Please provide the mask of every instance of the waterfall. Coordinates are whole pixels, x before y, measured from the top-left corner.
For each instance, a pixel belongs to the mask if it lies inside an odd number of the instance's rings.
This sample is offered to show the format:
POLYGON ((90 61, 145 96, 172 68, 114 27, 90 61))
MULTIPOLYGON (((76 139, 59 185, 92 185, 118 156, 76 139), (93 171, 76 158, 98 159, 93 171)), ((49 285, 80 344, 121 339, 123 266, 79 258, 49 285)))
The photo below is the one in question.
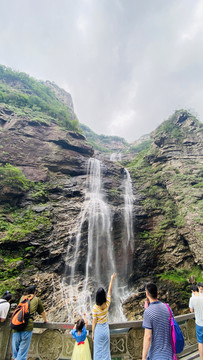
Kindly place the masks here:
POLYGON ((132 181, 129 173, 127 169, 125 168, 124 170, 125 172, 123 184, 124 192, 123 196, 124 198, 124 219, 126 238, 126 246, 130 245, 132 251, 133 249, 134 236, 133 229, 133 204, 134 198, 133 194, 132 181))
POLYGON ((126 279, 131 271, 132 263, 132 259, 134 247, 134 242, 133 219, 133 204, 134 198, 133 194, 132 181, 129 173, 127 169, 125 167, 124 172, 124 178, 122 186, 123 190, 124 206, 123 210, 124 214, 123 241, 122 244, 123 250, 122 259, 123 257, 123 262, 122 266, 123 270, 123 278, 126 279))
MULTIPOLYGON (((105 200, 102 183, 102 175, 101 162, 93 158, 88 159, 87 173, 86 192, 82 212, 81 210, 80 222, 77 233, 72 267, 71 266, 70 282, 70 286, 66 292, 63 282, 62 290, 70 313, 70 305, 74 306, 81 315, 84 311, 88 314, 92 309, 92 292, 96 293, 97 288, 101 286, 107 289, 110 279, 111 274, 116 271, 113 250, 113 246, 111 236, 112 225, 110 208, 108 204, 105 200), (76 278, 77 266, 81 260, 80 255, 80 251, 83 246, 87 247, 86 256, 86 260, 84 257, 83 261, 86 262, 85 269, 85 273, 79 284, 76 278), (85 221, 88 225, 88 231, 87 239, 84 239, 82 235, 85 221)), ((118 280, 115 278, 114 287, 114 300, 116 316, 117 320, 122 318, 122 312, 119 299, 118 288, 118 280)))
POLYGON ((94 276, 96 285, 100 284, 104 286, 109 279, 109 277, 115 270, 115 266, 112 246, 111 237, 111 215, 109 207, 104 198, 102 186, 101 165, 100 161, 96 159, 89 159, 87 173, 88 175, 87 192, 86 196, 88 205, 88 249, 86 265, 86 276, 84 285, 84 289, 86 290, 90 277, 94 276))
POLYGON ((118 161, 122 161, 122 157, 121 153, 112 153, 110 156, 110 161, 114 161, 112 162, 118 161))

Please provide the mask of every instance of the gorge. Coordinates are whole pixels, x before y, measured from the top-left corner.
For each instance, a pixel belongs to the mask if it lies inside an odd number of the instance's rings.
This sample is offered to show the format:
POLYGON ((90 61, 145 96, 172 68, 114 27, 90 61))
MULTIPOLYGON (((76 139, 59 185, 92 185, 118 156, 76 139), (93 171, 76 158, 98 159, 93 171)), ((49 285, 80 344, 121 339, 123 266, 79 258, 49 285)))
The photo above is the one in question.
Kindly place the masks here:
POLYGON ((202 239, 203 183, 203 124, 186 110, 178 110, 166 121, 161 124, 151 135, 140 143, 131 145, 117 137, 98 136, 80 125, 75 115, 71 96, 54 84, 39 82, 22 73, 17 73, 0 65, 0 271, 1 282, 0 291, 9 290, 13 292, 17 301, 25 288, 31 283, 37 284, 39 294, 45 304, 49 319, 53 321, 69 321, 85 310, 90 318, 91 311, 97 287, 101 285, 107 288, 111 273, 117 271, 117 278, 113 295, 112 320, 125 317, 129 320, 142 319, 144 299, 144 284, 150 280, 155 281, 160 289, 160 298, 170 303, 175 314, 188 313, 189 283, 202 280, 203 238, 202 239))

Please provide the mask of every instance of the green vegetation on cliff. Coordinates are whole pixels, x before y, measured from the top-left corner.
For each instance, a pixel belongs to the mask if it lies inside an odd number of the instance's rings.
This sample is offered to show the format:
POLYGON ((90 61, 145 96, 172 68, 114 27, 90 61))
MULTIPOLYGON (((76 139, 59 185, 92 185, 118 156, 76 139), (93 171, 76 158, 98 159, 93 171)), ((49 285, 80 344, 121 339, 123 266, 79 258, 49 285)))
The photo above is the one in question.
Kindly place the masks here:
POLYGON ((129 145, 125 139, 118 136, 112 136, 102 135, 104 134, 99 135, 94 132, 87 126, 83 124, 79 124, 82 129, 88 141, 93 147, 93 148, 102 152, 112 152, 113 144, 115 142, 119 144, 120 144, 121 150, 129 147, 129 145))
POLYGON ((134 152, 138 153, 144 150, 148 150, 150 147, 152 143, 152 140, 150 139, 146 140, 145 140, 137 144, 131 145, 129 150, 130 152, 134 152))
POLYGON ((4 66, 0 65, 0 102, 5 104, 20 116, 20 110, 22 111, 21 115, 31 120, 38 119, 38 120, 47 122, 54 121, 60 126, 66 129, 81 132, 78 121, 72 110, 65 106, 62 102, 58 100, 53 90, 51 89, 42 82, 38 81, 24 73, 14 71, 4 66))
POLYGON ((194 121, 194 123, 198 124, 200 128, 203 127, 203 125, 194 115, 187 111, 183 109, 179 109, 181 110, 176 110, 169 118, 169 119, 164 121, 155 131, 154 133, 155 139, 162 134, 169 134, 171 138, 174 138, 180 142, 182 142, 187 134, 187 133, 189 129, 186 127, 180 127, 179 125, 189 118, 194 121))
POLYGON ((41 213, 40 215, 35 213, 30 209, 26 209, 25 211, 19 209, 9 213, 10 223, 7 218, 0 215, 0 231, 4 233, 1 236, 0 242, 5 242, 18 241, 24 239, 25 241, 26 236, 32 235, 32 233, 36 232, 40 229, 47 229, 50 225, 49 213, 45 212, 41 213))
POLYGON ((32 183, 24 176, 21 170, 16 167, 15 167, 10 164, 6 164, 5 166, 0 166, 0 189, 1 189, 5 186, 14 187, 20 190, 22 190, 26 191, 30 187, 32 183))
MULTIPOLYGON (((179 152, 183 151, 183 154, 188 154, 190 150, 184 144, 186 138, 190 145, 190 141, 194 142, 192 130, 195 133, 201 129, 201 125, 195 117, 186 111, 178 110, 154 132, 154 141, 138 154, 127 166, 130 172, 136 187, 143 196, 141 203, 149 217, 153 218, 154 224, 153 229, 140 231, 139 237, 155 248, 166 239, 169 229, 182 229, 190 217, 190 227, 194 228, 202 224, 202 219, 200 215, 203 210, 203 205, 202 196, 199 191, 202 185, 203 178, 202 167, 192 159, 193 158, 185 160, 186 155, 184 155, 182 163, 181 158, 171 163, 166 161, 168 148, 171 146, 170 152, 177 146, 179 152), (164 147, 165 142, 167 151, 164 147), (163 151, 165 156, 163 160, 163 151)), ((196 237, 201 239, 201 231, 196 231, 196 237)))
POLYGON ((170 271, 162 273, 163 274, 157 274, 157 277, 161 279, 162 280, 164 280, 172 282, 176 284, 180 284, 182 283, 187 285, 191 278, 192 279, 197 283, 202 281, 203 273, 202 269, 198 266, 197 266, 190 269, 184 268, 170 271))

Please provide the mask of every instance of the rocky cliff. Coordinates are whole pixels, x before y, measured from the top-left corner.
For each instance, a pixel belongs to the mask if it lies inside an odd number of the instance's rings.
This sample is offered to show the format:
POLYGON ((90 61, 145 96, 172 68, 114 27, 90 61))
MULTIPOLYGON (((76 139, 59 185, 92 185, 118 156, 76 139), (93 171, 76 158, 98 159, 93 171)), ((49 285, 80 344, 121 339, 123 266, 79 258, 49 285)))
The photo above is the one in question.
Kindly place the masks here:
MULTIPOLYGON (((86 189, 86 171, 88 159, 93 156, 93 149, 87 141, 78 125, 70 96, 53 84, 42 84, 26 77, 1 68, 0 77, 1 92, 0 121, 0 251, 1 291, 9 289, 19 296, 23 288, 31 282, 35 282, 49 312, 50 319, 59 320, 67 320, 66 308, 68 300, 63 296, 69 289, 68 281, 70 277, 86 189)), ((192 281, 202 279, 202 183, 203 169, 202 124, 186 111, 177 111, 169 120, 165 122, 150 136, 150 140, 141 152, 121 164, 107 160, 102 161, 102 179, 105 198, 111 211, 113 251, 120 284, 128 286, 131 297, 124 300, 123 309, 128 319, 139 318, 143 314, 144 283, 149 280, 157 281, 160 286, 162 299, 169 301, 176 313, 187 311, 189 293, 188 284, 192 281), (127 168, 133 181, 133 214, 134 248, 126 253, 123 248, 124 228, 124 209, 123 180, 126 172, 127 168), (127 277, 123 269, 123 255, 128 256, 130 264, 127 277)), ((79 260, 75 272, 75 278, 81 288, 84 277, 87 252, 88 224, 87 218, 81 230, 82 243, 77 255, 79 260)))
MULTIPOLYGON (((134 271, 132 275, 132 284, 140 283, 140 277, 146 276, 146 280, 153 279, 160 284, 163 299, 171 303, 175 313, 184 309, 187 311, 187 304, 189 293, 188 283, 202 278, 203 241, 202 234, 203 221, 202 216, 203 194, 202 190, 203 162, 202 132, 203 125, 188 112, 179 110, 171 118, 162 124, 152 135, 153 140, 150 148, 141 152, 128 166, 132 176, 137 199, 135 203, 136 224, 135 233, 136 241, 134 263, 134 271)), ((140 294, 130 297, 124 305, 126 311, 133 308, 133 304, 139 304, 140 294)))

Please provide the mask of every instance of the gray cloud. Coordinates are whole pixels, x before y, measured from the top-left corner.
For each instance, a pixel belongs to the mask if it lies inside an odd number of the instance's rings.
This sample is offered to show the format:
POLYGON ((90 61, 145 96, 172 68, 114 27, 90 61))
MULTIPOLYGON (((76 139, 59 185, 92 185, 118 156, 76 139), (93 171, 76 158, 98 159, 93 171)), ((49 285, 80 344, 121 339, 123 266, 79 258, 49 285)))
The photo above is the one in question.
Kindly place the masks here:
POLYGON ((76 113, 80 121, 89 126, 96 132, 100 133, 123 136, 130 142, 153 130, 177 108, 193 109, 203 119, 203 107, 202 103, 203 83, 202 73, 203 55, 202 45, 203 35, 203 5, 202 0, 172 0, 168 1, 158 0, 45 0, 12 0, 8 1, 0 0, 1 21, 0 26, 0 63, 25 72, 39 79, 55 81, 58 85, 70 92, 73 98, 76 113))

